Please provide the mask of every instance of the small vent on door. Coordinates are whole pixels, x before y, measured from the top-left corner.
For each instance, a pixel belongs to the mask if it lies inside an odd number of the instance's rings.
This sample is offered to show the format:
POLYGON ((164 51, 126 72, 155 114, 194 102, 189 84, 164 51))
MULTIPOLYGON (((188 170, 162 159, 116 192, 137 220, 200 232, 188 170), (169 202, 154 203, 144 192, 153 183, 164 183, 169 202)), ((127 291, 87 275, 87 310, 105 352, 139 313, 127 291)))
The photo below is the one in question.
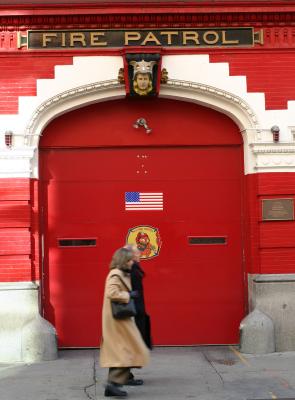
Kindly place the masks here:
POLYGON ((92 247, 96 246, 96 239, 80 239, 74 238, 76 239, 58 239, 58 243, 59 247, 92 247))
POLYGON ((191 245, 206 245, 223 244, 227 244, 227 238, 225 237, 201 237, 192 236, 188 237, 188 243, 191 245))

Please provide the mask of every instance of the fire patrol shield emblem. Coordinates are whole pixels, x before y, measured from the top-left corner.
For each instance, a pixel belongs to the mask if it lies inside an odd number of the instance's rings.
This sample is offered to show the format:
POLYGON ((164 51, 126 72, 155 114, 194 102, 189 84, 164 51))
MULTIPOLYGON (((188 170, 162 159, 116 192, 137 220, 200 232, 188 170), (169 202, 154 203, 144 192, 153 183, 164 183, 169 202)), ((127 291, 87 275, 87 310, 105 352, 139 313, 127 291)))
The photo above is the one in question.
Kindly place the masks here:
POLYGON ((151 226, 145 225, 147 226, 137 226, 132 228, 128 230, 128 233, 126 239, 126 244, 132 245, 136 245, 139 250, 140 250, 141 254, 141 259, 150 259, 155 257, 159 255, 160 250, 162 242, 160 237, 159 230, 151 226))

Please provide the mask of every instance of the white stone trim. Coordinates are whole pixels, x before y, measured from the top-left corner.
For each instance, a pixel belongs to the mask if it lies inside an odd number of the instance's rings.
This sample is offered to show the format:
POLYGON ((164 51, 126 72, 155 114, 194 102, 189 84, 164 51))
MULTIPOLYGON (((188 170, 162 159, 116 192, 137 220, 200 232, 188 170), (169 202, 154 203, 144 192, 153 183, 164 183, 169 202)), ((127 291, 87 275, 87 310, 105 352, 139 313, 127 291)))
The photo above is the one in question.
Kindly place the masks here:
POLYGON ((32 161, 37 148, 34 147, 24 147, 21 149, 0 149, 0 178, 26 177, 31 177, 33 173, 33 166, 32 161))
MULTIPOLYGON (((280 171, 295 172, 295 149, 288 144, 295 142, 295 101, 288 101, 288 110, 266 110, 264 93, 248 93, 246 76, 230 76, 228 62, 210 63, 209 55, 199 54, 197 55, 175 55, 163 56, 162 66, 168 70, 169 79, 167 84, 161 86, 160 97, 194 102, 224 113, 234 120, 240 129, 244 143, 245 173, 280 171), (280 143, 273 145, 271 129, 274 124, 280 127, 280 143)), ((4 128, 0 139, 0 177, 25 176, 38 177, 38 152, 34 151, 38 146, 40 136, 48 123, 65 112, 97 102, 122 98, 126 95, 124 85, 120 85, 117 80, 119 68, 123 67, 123 60, 121 56, 82 56, 73 58, 73 65, 55 66, 55 79, 37 79, 37 96, 19 98, 19 115, 0 115, 0 125, 4 128), (4 133, 8 129, 14 133, 12 150, 4 147, 4 133)))
POLYGON ((268 171, 266 172, 277 170, 288 172, 292 169, 295 173, 295 143, 252 143, 251 147, 256 159, 255 168, 260 171, 268 171))
POLYGON ((244 169, 246 174, 253 173, 255 164, 255 156, 249 149, 249 144, 253 141, 255 137, 259 136, 261 131, 257 116, 249 104, 238 96, 225 90, 200 83, 173 79, 174 80, 168 80, 167 85, 163 85, 160 92, 161 97, 172 98, 181 100, 194 102, 214 109, 227 115, 236 122, 240 129, 244 143, 244 169))
MULTIPOLYGON (((176 98, 180 100, 191 101, 208 106, 229 115, 239 125, 244 139, 245 159, 245 169, 247 174, 255 162, 248 157, 253 154, 248 152, 248 136, 255 132, 256 134, 260 132, 257 116, 248 104, 238 96, 221 89, 198 83, 176 80, 169 80, 167 85, 163 85, 160 94, 161 97, 176 98)), ((93 83, 68 90, 54 96, 41 103, 32 116, 26 129, 26 143, 32 147, 38 147, 39 136, 47 124, 54 118, 63 113, 85 105, 100 101, 116 99, 124 96, 124 86, 119 84, 117 80, 109 80, 109 81, 93 83)), ((36 160, 33 165, 37 166, 36 160)))
POLYGON ((31 282, 33 281, 25 281, 21 282, 0 282, 0 291, 5 290, 3 291, 10 290, 18 290, 39 289, 40 284, 39 281, 31 282))
MULTIPOLYGON (((249 105, 249 104, 240 97, 229 92, 209 85, 202 84, 202 83, 172 79, 169 79, 167 83, 168 87, 171 87, 177 90, 191 90, 195 92, 201 93, 205 100, 207 100, 211 97, 222 98, 222 103, 227 102, 235 104, 240 108, 248 115, 250 124, 251 127, 255 127, 254 129, 259 131, 259 127, 258 118, 254 111, 249 105)), ((237 118, 236 123, 241 126, 242 129, 246 129, 237 118)), ((234 112, 230 117, 235 118, 234 112)), ((210 106, 212 102, 205 103, 210 106)), ((218 107, 218 111, 221 111, 220 107, 218 107)), ((226 114, 226 109, 222 111, 226 114)), ((163 94, 164 88, 161 93, 163 94)))
POLYGON ((25 130, 24 139, 25 137, 25 145, 36 147, 38 147, 39 138, 46 125, 53 119, 65 112, 78 108, 78 106, 90 104, 94 102, 105 100, 112 100, 124 96, 125 93, 123 85, 118 83, 118 79, 92 83, 77 87, 57 94, 41 103, 34 112, 25 130), (99 95, 100 92, 103 95, 99 95))

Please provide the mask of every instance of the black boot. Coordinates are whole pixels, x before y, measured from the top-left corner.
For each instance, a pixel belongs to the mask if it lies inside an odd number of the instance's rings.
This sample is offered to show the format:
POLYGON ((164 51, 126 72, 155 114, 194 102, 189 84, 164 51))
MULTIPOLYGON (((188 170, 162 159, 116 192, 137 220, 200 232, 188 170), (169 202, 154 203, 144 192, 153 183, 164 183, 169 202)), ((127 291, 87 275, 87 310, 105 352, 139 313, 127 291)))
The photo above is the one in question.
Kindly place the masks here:
POLYGON ((127 396, 127 392, 120 389, 121 385, 119 385, 112 383, 108 383, 106 386, 104 394, 107 397, 125 397, 127 396))

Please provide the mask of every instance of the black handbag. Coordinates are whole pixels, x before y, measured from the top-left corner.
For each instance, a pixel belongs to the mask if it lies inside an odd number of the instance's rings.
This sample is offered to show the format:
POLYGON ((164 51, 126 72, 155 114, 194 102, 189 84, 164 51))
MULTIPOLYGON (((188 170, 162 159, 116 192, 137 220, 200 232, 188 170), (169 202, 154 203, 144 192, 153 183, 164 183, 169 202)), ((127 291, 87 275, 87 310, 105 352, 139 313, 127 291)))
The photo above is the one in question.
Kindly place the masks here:
MULTIPOLYGON (((130 298, 129 302, 128 303, 124 303, 116 301, 111 301, 112 314, 115 319, 124 319, 128 318, 133 317, 136 315, 136 309, 135 304, 133 298, 130 298)), ((127 287, 120 277, 119 276, 120 275, 115 275, 119 277, 124 286, 127 287)))
POLYGON ((113 317, 116 319, 124 319, 132 317, 134 317, 136 314, 135 304, 133 299, 130 299, 128 303, 121 303, 113 301, 111 301, 112 313, 113 317))

